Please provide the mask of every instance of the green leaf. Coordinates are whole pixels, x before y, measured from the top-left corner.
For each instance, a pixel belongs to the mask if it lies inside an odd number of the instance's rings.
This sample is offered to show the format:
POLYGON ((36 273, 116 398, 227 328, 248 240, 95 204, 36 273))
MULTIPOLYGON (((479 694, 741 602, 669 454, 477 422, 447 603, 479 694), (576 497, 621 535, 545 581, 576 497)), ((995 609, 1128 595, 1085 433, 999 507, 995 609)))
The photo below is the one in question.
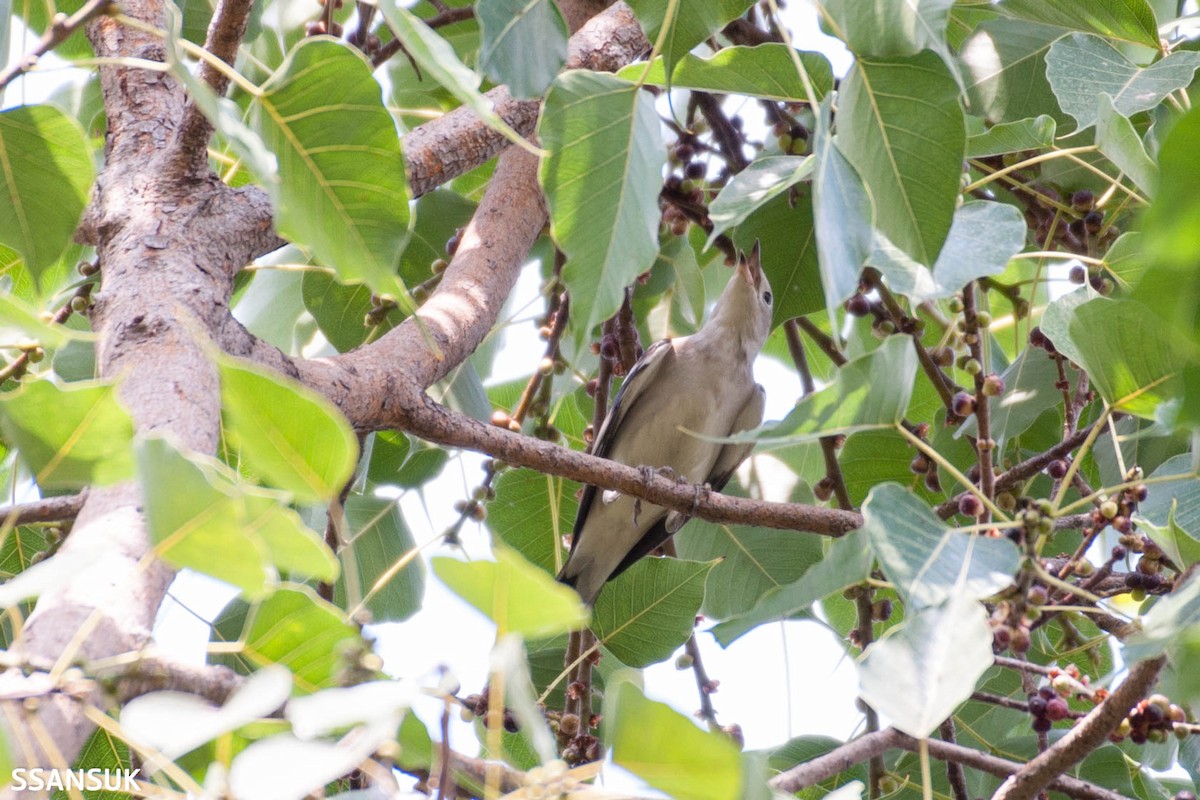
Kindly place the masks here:
POLYGON ((570 325, 577 341, 582 341, 596 325, 616 312, 622 301, 625 287, 652 265, 658 251, 657 234, 660 217, 657 201, 665 155, 661 142, 660 125, 651 96, 612 76, 588 71, 567 71, 556 80, 546 100, 539 126, 540 141, 551 153, 541 163, 540 178, 549 205, 553 237, 568 258, 562 277, 572 297, 570 325))
POLYGON ((1108 42, 1094 35, 1074 33, 1055 41, 1046 56, 1046 75, 1063 110, 1075 118, 1081 130, 1097 123, 1097 98, 1102 94, 1110 95, 1117 114, 1125 117, 1158 106, 1171 92, 1187 87, 1200 63, 1200 52, 1178 51, 1145 68, 1139 68, 1108 42))
MULTIPOLYGON (((992 436, 1000 450, 1031 427, 1044 412, 1062 404, 1062 392, 1055 385, 1059 378, 1055 360, 1041 348, 1028 347, 1000 374, 1006 388, 1004 394, 988 399, 992 436)), ((974 435, 977 422, 973 414, 954 433, 955 438, 974 435)))
POLYGON ((42 527, 21 525, 7 529, 0 541, 0 578, 7 581, 31 566, 33 555, 47 550, 49 545, 45 531, 42 527))
POLYGON ((1062 29, 1033 23, 1004 19, 992 19, 981 23, 971 37, 963 45, 960 56, 967 74, 967 91, 973 114, 983 114, 992 123, 1009 123, 1048 114, 1060 125, 1068 119, 1062 112, 1046 78, 1044 58, 1052 43, 1062 35, 1062 29))
POLYGON ((260 597, 276 579, 274 567, 303 576, 331 580, 337 575, 337 563, 320 538, 303 524, 295 512, 281 505, 278 499, 239 485, 229 470, 215 460, 195 454, 185 456, 161 438, 149 438, 138 446, 138 472, 143 491, 147 524, 157 555, 177 567, 188 567, 220 579, 239 588, 248 597, 260 597))
POLYGON ((224 357, 220 362, 223 414, 227 433, 240 449, 247 465, 269 482, 307 502, 329 502, 336 498, 352 475, 358 457, 357 438, 346 420, 332 404, 305 386, 224 357))
POLYGON ((1183 366, 1180 349, 1172 333, 1151 311, 1137 301, 1096 298, 1077 308, 1070 324, 1070 335, 1082 359, 1081 364, 1100 393, 1111 407, 1152 419, 1159 404, 1179 396, 1179 373, 1183 366))
POLYGON ((158 556, 178 568, 192 568, 233 585, 249 598, 263 596, 274 576, 268 566, 265 548, 244 530, 241 504, 213 485, 216 479, 161 439, 146 440, 139 448, 139 464, 147 525, 158 556))
POLYGON ((424 21, 393 0, 385 0, 377 4, 391 29, 403 43, 410 58, 417 63, 426 74, 447 90, 464 105, 470 108, 490 127, 499 132, 512 142, 531 152, 539 152, 496 113, 493 103, 479 91, 480 77, 462 62, 451 44, 426 25, 424 21))
POLYGON ((339 550, 338 556, 342 566, 341 577, 335 587, 335 602, 339 607, 351 608, 361 604, 369 611, 373 622, 398 622, 409 618, 420 609, 424 592, 425 576, 424 564, 412 535, 404 521, 396 501, 378 497, 350 496, 344 506, 347 544, 339 550))
POLYGON ((140 743, 150 746, 168 758, 174 759, 221 735, 268 716, 279 709, 288 699, 292 690, 292 677, 286 669, 275 666, 254 673, 234 691, 222 705, 214 706, 203 697, 174 690, 151 692, 132 699, 120 711, 120 721, 123 731, 140 743))
MULTIPOLYGON (((122 770, 132 771, 133 767, 128 744, 116 735, 98 727, 87 740, 75 761, 72 768, 86 770, 92 769, 107 770, 112 774, 122 770)), ((131 796, 127 793, 102 791, 84 793, 86 800, 127 800, 131 796)), ((68 792, 59 791, 52 795, 53 800, 70 800, 68 792)), ((5 765, 9 770, 11 776, 11 767, 5 765)))
POLYGON ((752 4, 752 0, 706 0, 687 2, 679 0, 631 0, 629 4, 633 9, 644 32, 651 43, 658 44, 661 29, 667 25, 669 29, 661 47, 661 52, 668 76, 673 70, 676 63, 695 47, 715 33, 728 22, 739 16, 752 4))
POLYGON ((733 237, 738 248, 746 252, 752 249, 755 241, 767 243, 761 253, 761 262, 775 296, 773 307, 773 327, 790 319, 820 310, 825 302, 822 292, 821 267, 818 261, 818 243, 814 220, 813 193, 812 188, 803 183, 793 187, 793 192, 778 196, 766 203, 735 229, 733 237))
POLYGON ((817 562, 796 581, 765 593, 750 611, 714 626, 711 631, 721 645, 726 648, 734 641, 755 628, 766 623, 793 618, 805 611, 815 602, 847 587, 861 582, 868 576, 874 559, 866 534, 860 530, 855 530, 834 541, 823 559, 817 562))
POLYGON ((843 41, 855 55, 886 58, 912 56, 926 49, 937 50, 946 47, 945 35, 953 0, 907 0, 903 3, 892 0, 826 0, 823 6, 822 22, 832 33, 843 41))
POLYGON ((27 383, 18 391, 0 397, 0 427, 33 473, 34 480, 44 489, 78 489, 88 485, 116 483, 133 476, 132 449, 133 423, 117 398, 117 388, 113 383, 79 382, 61 387, 47 379, 27 383))
POLYGON ((831 325, 836 327, 837 309, 844 300, 857 291, 861 270, 872 250, 875 237, 873 204, 860 176, 830 133, 831 102, 823 101, 818 113, 814 136, 813 152, 817 160, 812 185, 812 206, 821 282, 831 325))
MULTIPOLYGON (((741 46, 726 47, 707 57, 687 54, 677 63, 669 81, 660 56, 651 62, 648 73, 645 63, 630 64, 617 72, 618 77, 635 83, 645 77, 644 83, 658 86, 742 95, 782 101, 802 101, 807 99, 804 87, 785 44, 766 43, 755 47, 741 46)), ((818 102, 828 94, 833 85, 832 69, 827 57, 818 52, 798 51, 798 55, 808 75, 818 102)))
POLYGON ((409 216, 405 167, 394 122, 383 103, 380 89, 364 56, 357 50, 328 39, 306 37, 289 55, 283 66, 266 85, 255 106, 255 123, 258 133, 278 158, 278 184, 274 188, 277 228, 282 236, 311 249, 320 262, 335 269, 343 282, 364 282, 378 293, 399 297, 404 289, 396 277, 396 264, 408 238, 409 216))
POLYGON ((1176 525, 1194 539, 1200 540, 1200 483, 1189 452, 1172 457, 1161 464, 1150 476, 1157 481, 1173 476, 1178 476, 1178 481, 1156 482, 1148 484, 1148 498, 1138 506, 1138 514, 1153 525, 1164 527, 1170 524, 1176 525))
MULTIPOLYGON (((14 3, 6 5, 4 16, 8 16, 15 11, 28 28, 40 36, 45 34, 51 23, 54 14, 60 12, 70 15, 81 9, 86 0, 56 0, 50 3, 14 3)), ((56 54, 64 58, 78 58, 90 56, 94 53, 80 26, 64 42, 55 49, 56 54)))
POLYGON ((551 573, 557 573, 563 562, 563 536, 572 530, 578 504, 576 494, 580 485, 576 482, 526 469, 516 469, 503 472, 495 483, 496 499, 488 503, 487 526, 494 536, 517 551, 528 561, 551 573))
POLYGON ((1148 535, 1163 551, 1172 562, 1178 565, 1193 565, 1200 561, 1200 540, 1181 527, 1176 522, 1176 512, 1180 506, 1169 508, 1166 525, 1157 526, 1144 519, 1138 518, 1138 527, 1148 535))
POLYGON ((1078 307, 1089 301, 1089 292, 1085 286, 1051 301, 1043 313, 1040 327, 1053 344, 1058 352, 1077 364, 1083 364, 1083 358, 1071 336, 1070 328, 1075 318, 1075 313, 1078 307))
POLYGON ((527 561, 515 551, 498 543, 493 546, 497 561, 464 562, 444 557, 432 559, 433 571, 449 588, 497 624, 500 634, 519 633, 528 638, 545 637, 579 628, 588 621, 588 612, 572 589, 557 582, 545 572, 527 561))
POLYGON ((954 81, 938 58, 928 53, 907 59, 882 60, 859 58, 842 85, 842 97, 839 107, 839 145, 875 199, 875 223, 881 233, 919 263, 933 263, 949 231, 958 198, 966 137, 965 124, 954 81))
POLYGON ((916 738, 927 738, 974 690, 978 679, 993 665, 992 634, 985 611, 979 602, 966 596, 952 595, 942 604, 911 613, 899 630, 868 647, 858 668, 862 699, 889 719, 895 727, 916 738))
POLYGON ((887 279, 891 289, 916 301, 948 297, 976 278, 1004 273, 1010 259, 1024 247, 1027 230, 1021 210, 1009 204, 986 201, 975 201, 964 204, 954 212, 951 229, 931 271, 905 254, 884 238, 879 241, 868 263, 879 269, 887 279))
POLYGON ((709 235, 709 245, 723 232, 742 223, 755 211, 769 201, 810 176, 815 165, 811 156, 772 156, 756 160, 730 179, 710 205, 709 217, 713 224, 713 228, 709 235))
POLYGON ((245 645, 240 653, 252 663, 261 667, 278 663, 292 672, 297 688, 306 692, 338 685, 338 673, 343 661, 341 643, 349 641, 360 647, 365 646, 358 628, 347 621, 343 612, 318 597, 312 589, 306 586, 293 585, 280 588, 260 603, 251 607, 249 618, 242 636, 245 645))
MULTIPOLYGON (((362 344, 372 330, 364 324, 364 318, 372 309, 372 291, 364 285, 346 285, 338 282, 334 276, 323 271, 311 270, 304 273, 302 281, 302 292, 305 308, 313 317, 325 338, 340 352, 347 352, 362 344)), ((394 327, 403 315, 394 309, 379 327, 378 336, 394 327)))
POLYGON ((864 528, 885 573, 905 602, 912 607, 935 606, 950 597, 980 599, 993 595, 1011 584, 1020 563, 1020 553, 1010 540, 960 532, 947 527, 924 502, 900 485, 891 483, 875 486, 863 506, 864 528))
POLYGON ((241 500, 243 507, 241 524, 246 533, 260 541, 271 563, 284 575, 300 578, 314 578, 326 582, 334 581, 339 572, 338 563, 321 537, 305 525, 296 512, 283 504, 278 496, 261 494, 251 487, 245 487, 241 500))
POLYGON ((665 704, 647 699, 632 682, 626 681, 619 684, 612 696, 611 709, 605 706, 605 716, 611 719, 611 736, 614 763, 632 772, 651 786, 678 800, 735 800, 741 796, 741 763, 738 751, 727 737, 700 729, 690 720, 665 704))
POLYGON ((0 242, 18 251, 35 277, 40 277, 69 245, 87 202, 94 175, 92 155, 83 131, 75 120, 52 106, 32 105, 0 111, 0 212, 0 242))
POLYGON ((1056 132, 1056 122, 1050 115, 1042 114, 1036 117, 994 125, 982 133, 969 135, 967 143, 967 157, 978 158, 1030 150, 1046 149, 1052 146, 1056 132))
POLYGON ((1200 198, 1194 190, 1200 180, 1200 164, 1194 155, 1200 150, 1200 109, 1193 109, 1183 116, 1173 127, 1159 153, 1161 179, 1155 201, 1145 215, 1142 235, 1148 268, 1135 288, 1134 296, 1177 329, 1187 343, 1194 347, 1200 344, 1200 281, 1195 281, 1195 265, 1200 258, 1200 198))
POLYGON ((457 193, 443 188, 422 195, 416 202, 415 223, 411 237, 401 256, 400 274, 407 284, 415 285, 432 277, 431 266, 436 259, 448 259, 447 244, 457 230, 467 225, 474 213, 477 204, 457 193))
POLYGON ((1158 26, 1153 9, 1145 0, 1025 0, 1002 0, 991 7, 1013 18, 1042 23, 1072 30, 1092 32, 1108 38, 1144 45, 1157 50, 1159 46, 1158 26))
POLYGON ((18 297, 8 294, 0 295, 0 346, 19 346, 24 339, 29 339, 45 347, 60 348, 73 341, 91 341, 95 339, 94 335, 71 329, 63 325, 56 325, 43 321, 36 309, 18 297))
POLYGON ((556 4, 550 0, 480 0, 476 6, 482 37, 480 57, 480 67, 498 84, 506 84, 512 97, 527 98, 540 96, 549 86, 567 59, 567 26, 556 4))
POLYGON ((1158 183, 1158 167, 1149 156, 1141 139, 1129 119, 1117 113, 1110 95, 1101 94, 1098 101, 1096 128, 1096 143, 1102 153, 1140 189, 1148 196, 1152 195, 1158 183))
POLYGON ((748 611, 765 592, 798 579, 804 572, 822 557, 819 537, 795 536, 792 532, 739 526, 733 527, 697 519, 691 521, 675 538, 679 557, 698 562, 718 562, 707 578, 702 612, 707 618, 724 619, 748 611))
POLYGON ((864 429, 891 428, 902 418, 909 404, 917 365, 912 343, 905 337, 888 337, 876 350, 849 361, 841 369, 830 385, 805 398, 781 421, 764 425, 757 430, 733 438, 737 440, 758 440, 777 444, 802 442, 828 435, 845 434, 864 429))
POLYGON ((1145 235, 1140 231, 1127 231, 1119 236, 1104 255, 1105 266, 1117 279, 1124 286, 1136 286, 1148 267, 1148 259, 1145 250, 1145 235))
POLYGON ((702 563, 666 558, 645 558, 613 580, 601 593, 594 609, 591 627, 598 639, 623 663, 633 667, 642 667, 665 660, 690 637, 704 594, 705 581, 715 563, 702 563))

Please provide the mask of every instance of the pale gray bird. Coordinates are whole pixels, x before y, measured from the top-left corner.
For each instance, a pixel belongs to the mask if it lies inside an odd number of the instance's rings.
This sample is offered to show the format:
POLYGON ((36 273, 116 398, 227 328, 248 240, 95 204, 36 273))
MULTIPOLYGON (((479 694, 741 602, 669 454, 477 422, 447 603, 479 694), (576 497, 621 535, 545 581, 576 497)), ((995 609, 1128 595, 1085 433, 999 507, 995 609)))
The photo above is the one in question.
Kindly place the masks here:
MULTIPOLYGON (((772 294, 760 264, 758 243, 748 258, 743 256, 704 326, 691 336, 659 341, 650 347, 627 375, 598 434, 593 454, 625 464, 671 471, 680 479, 721 489, 753 448, 753 444, 720 444, 699 437, 717 438, 755 427, 762 421, 765 397, 763 387, 755 383, 752 366, 771 328, 772 294)), ((629 496, 585 485, 575 523, 570 554, 557 579, 575 588, 587 604, 592 605, 606 582, 663 543, 687 521, 688 515, 643 502, 638 504, 629 496)))

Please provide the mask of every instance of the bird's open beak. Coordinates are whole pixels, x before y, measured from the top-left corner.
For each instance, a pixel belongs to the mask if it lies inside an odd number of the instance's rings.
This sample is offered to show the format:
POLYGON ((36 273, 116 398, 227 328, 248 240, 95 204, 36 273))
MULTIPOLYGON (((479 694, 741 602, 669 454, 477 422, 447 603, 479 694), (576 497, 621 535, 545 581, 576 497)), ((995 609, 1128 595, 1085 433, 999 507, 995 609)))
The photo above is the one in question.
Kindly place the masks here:
POLYGON ((757 290, 761 285, 763 275, 760 258, 760 243, 757 239, 749 255, 740 252, 737 270, 742 277, 757 290))

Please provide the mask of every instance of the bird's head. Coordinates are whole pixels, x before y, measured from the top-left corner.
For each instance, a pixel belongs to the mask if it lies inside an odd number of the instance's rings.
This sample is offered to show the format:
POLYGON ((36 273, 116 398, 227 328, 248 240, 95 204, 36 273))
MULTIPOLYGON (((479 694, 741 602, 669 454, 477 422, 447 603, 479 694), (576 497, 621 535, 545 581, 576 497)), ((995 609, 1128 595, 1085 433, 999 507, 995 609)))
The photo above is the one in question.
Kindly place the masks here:
POLYGON ((761 266, 760 245, 757 240, 749 254, 740 253, 736 269, 716 305, 711 321, 726 331, 736 331, 748 349, 756 356, 770 332, 773 312, 773 298, 770 284, 761 266))

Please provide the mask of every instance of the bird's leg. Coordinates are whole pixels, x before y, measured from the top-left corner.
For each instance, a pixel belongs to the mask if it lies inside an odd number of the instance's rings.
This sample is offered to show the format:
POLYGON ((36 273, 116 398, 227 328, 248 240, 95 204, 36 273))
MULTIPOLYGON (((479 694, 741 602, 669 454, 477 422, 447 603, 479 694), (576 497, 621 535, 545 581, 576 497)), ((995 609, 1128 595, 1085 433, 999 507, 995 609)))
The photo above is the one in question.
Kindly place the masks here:
POLYGON ((712 489, 711 485, 708 482, 693 484, 694 491, 691 509, 688 517, 695 516, 700 506, 702 493, 706 500, 710 496, 712 489))

